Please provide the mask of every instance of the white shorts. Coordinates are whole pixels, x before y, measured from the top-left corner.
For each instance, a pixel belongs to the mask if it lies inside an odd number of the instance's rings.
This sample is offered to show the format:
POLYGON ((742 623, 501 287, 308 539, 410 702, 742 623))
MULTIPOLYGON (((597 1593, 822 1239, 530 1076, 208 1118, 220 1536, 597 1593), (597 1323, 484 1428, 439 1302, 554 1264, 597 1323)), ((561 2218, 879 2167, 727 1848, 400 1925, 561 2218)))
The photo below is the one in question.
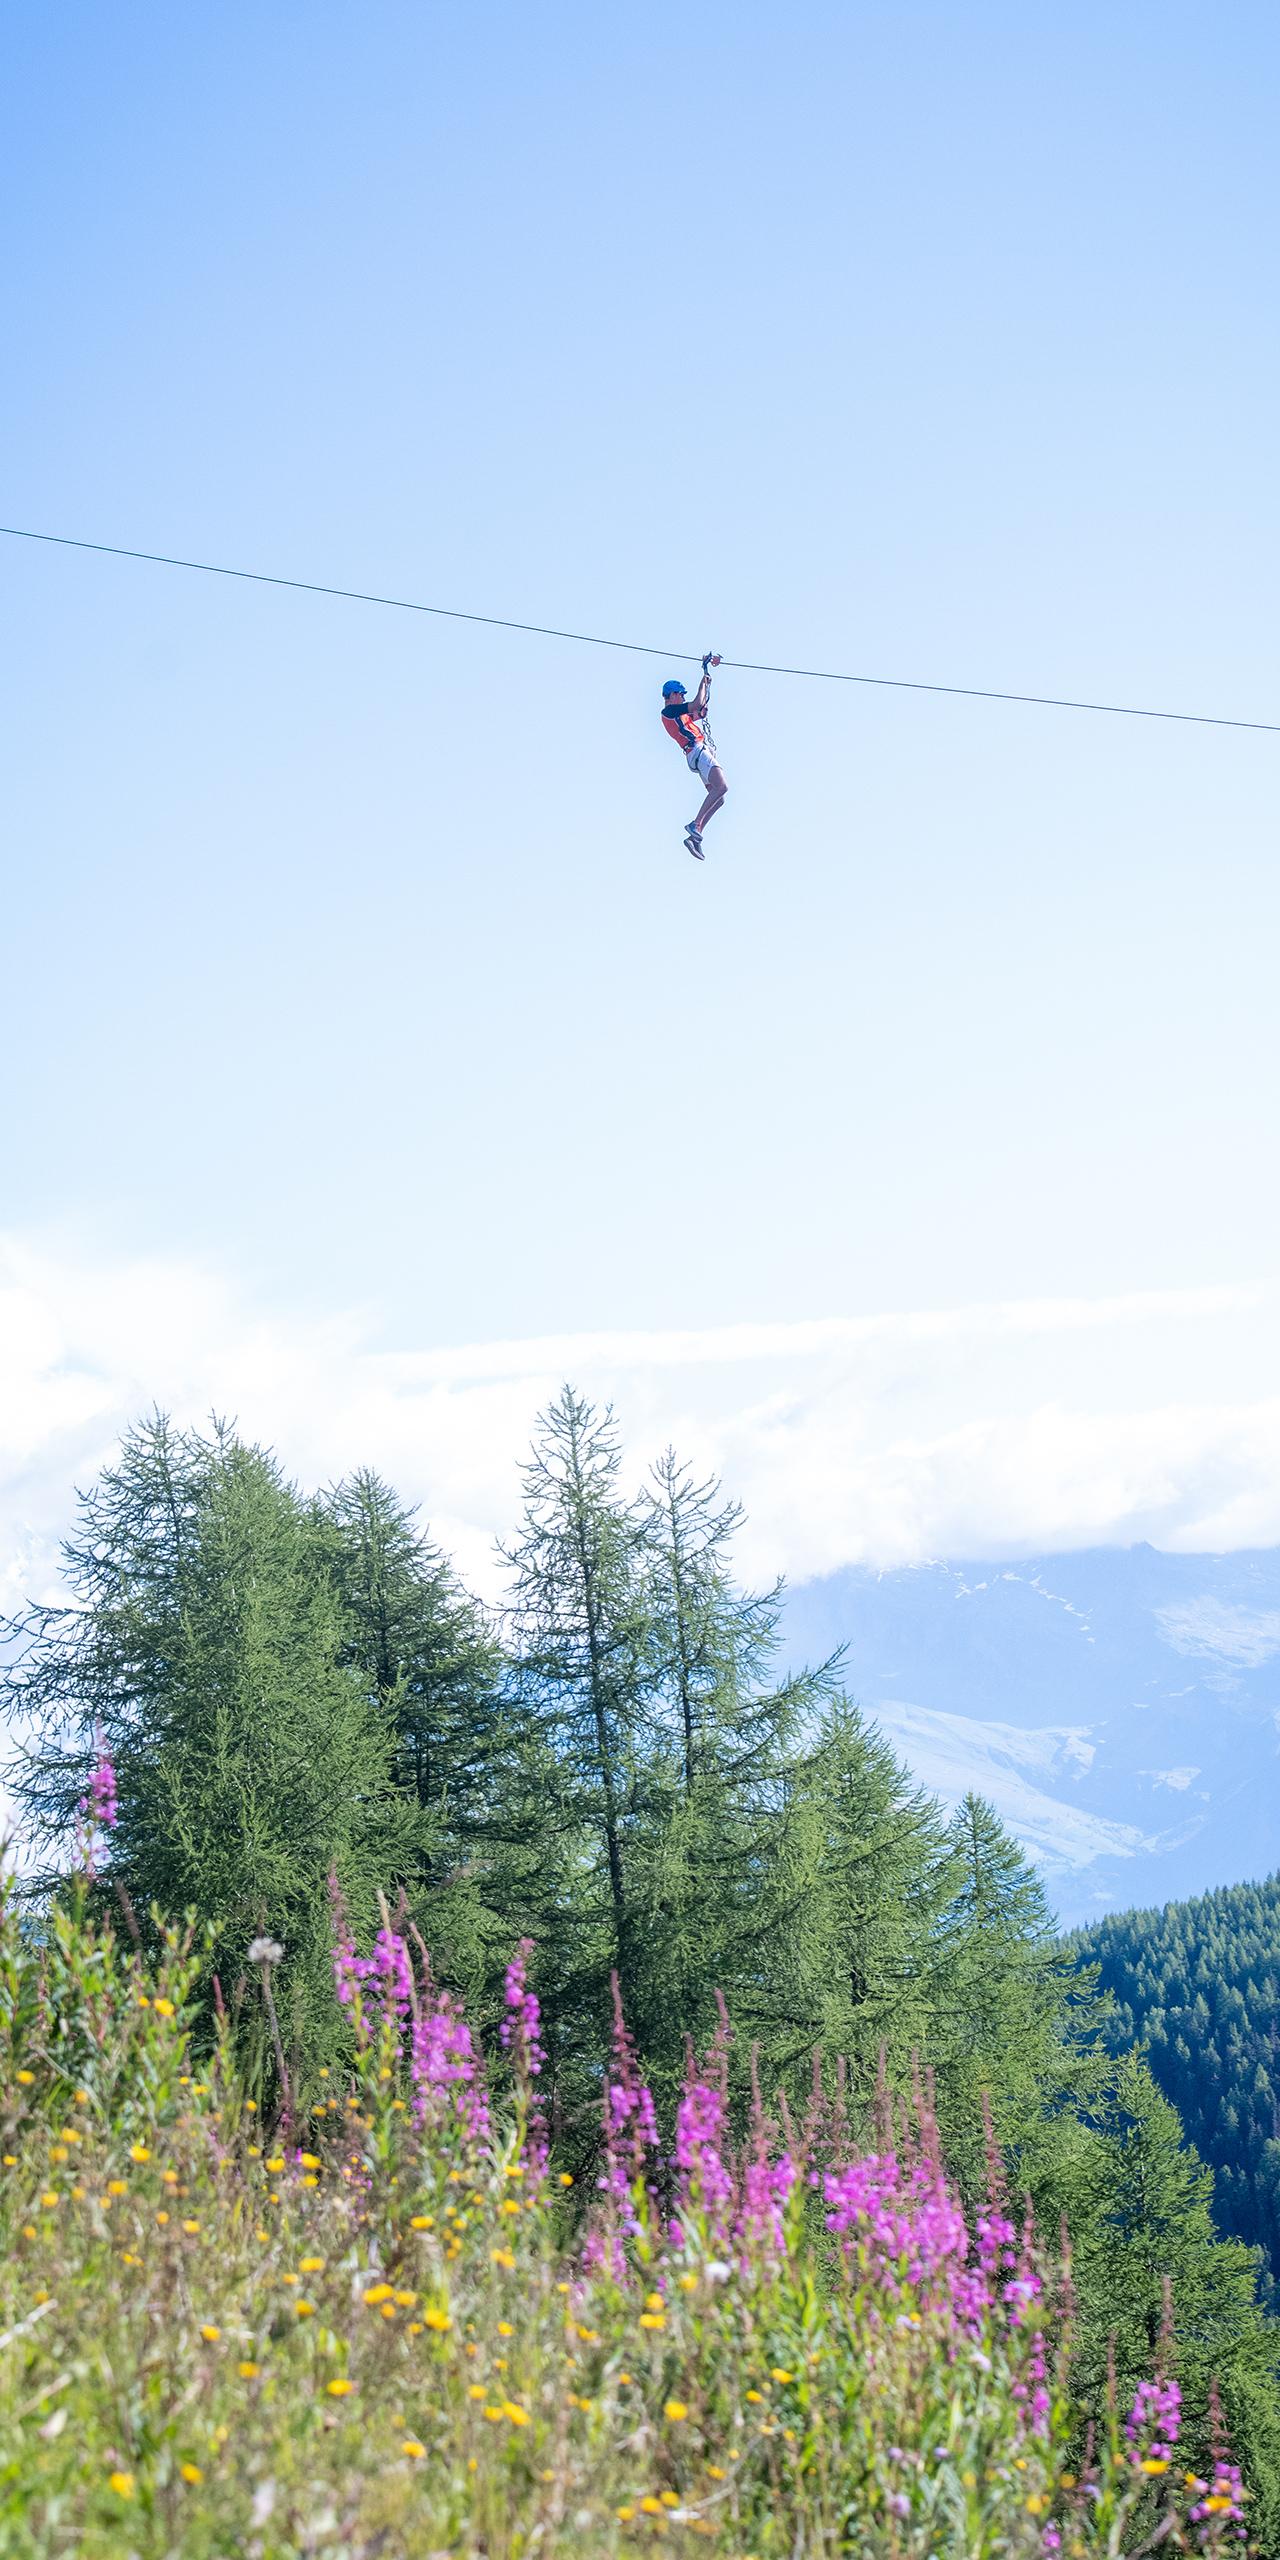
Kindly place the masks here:
POLYGON ((709 786, 714 768, 714 758, 704 746, 689 751, 686 761, 690 771, 709 786))

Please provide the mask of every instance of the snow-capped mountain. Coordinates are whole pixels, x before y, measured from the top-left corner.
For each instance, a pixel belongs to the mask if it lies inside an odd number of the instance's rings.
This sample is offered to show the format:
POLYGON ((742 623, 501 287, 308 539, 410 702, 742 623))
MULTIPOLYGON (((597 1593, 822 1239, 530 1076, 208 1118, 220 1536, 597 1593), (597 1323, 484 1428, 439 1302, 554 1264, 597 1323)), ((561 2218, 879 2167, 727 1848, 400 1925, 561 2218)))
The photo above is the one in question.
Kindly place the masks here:
POLYGON ((812 1660, 845 1645, 847 1692, 874 1718, 919 1779, 950 1803, 971 1787, 988 1797, 1042 1868, 1052 1901, 1065 1924, 1086 1920, 1108 1909, 1167 1900, 1268 1872, 1280 1864, 1280 1548, 1215 1556, 1176 1555, 1144 1545, 993 1564, 940 1563, 883 1572, 853 1567, 790 1592, 786 1625, 789 1657, 812 1660))

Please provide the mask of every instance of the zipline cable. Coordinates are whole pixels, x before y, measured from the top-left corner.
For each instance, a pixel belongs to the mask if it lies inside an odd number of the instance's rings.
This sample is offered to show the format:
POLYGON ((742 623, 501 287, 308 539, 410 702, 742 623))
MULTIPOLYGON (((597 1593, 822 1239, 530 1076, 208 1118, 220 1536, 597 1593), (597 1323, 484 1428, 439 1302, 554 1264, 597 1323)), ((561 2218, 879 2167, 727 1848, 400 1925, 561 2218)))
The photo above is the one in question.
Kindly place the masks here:
MULTIPOLYGON (((675 650, 370 592, 28 529, 0 526, 0 536, 170 567, 412 613, 662 659, 696 661, 699 653, 675 650)), ((724 667, 802 680, 846 684, 962 698, 1280 735, 1280 723, 973 686, 724 658, 724 667)))

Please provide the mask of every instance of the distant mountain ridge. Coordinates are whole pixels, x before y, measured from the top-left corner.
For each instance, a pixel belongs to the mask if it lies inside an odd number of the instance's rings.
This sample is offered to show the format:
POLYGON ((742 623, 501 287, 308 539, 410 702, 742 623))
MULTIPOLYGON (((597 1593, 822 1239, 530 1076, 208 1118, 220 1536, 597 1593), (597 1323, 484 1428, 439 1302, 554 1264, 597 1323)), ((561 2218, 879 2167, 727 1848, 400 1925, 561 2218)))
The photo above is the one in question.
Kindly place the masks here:
POLYGON ((799 1586, 788 1595, 788 1654, 800 1661, 846 1646, 846 1686, 925 1784, 951 1803, 970 1786, 990 1798, 1039 1866, 1063 1924, 1083 1924, 1108 1911, 1184 1897, 1270 1871, 1280 1857, 1280 1547, 1218 1555, 1173 1555, 1144 1545, 1002 1562, 933 1563, 884 1571, 856 1566, 799 1586))

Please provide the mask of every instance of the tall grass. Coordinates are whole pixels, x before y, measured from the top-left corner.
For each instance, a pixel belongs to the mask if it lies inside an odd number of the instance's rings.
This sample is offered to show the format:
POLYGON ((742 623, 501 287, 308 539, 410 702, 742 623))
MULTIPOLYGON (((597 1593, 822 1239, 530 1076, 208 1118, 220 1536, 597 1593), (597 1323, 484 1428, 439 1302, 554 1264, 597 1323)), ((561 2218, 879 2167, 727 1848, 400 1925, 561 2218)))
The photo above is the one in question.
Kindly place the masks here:
MULTIPOLYGON (((778 2129, 758 2100, 744 2140, 730 2139, 725 2095, 726 2029, 688 2078, 668 2159, 621 2022, 602 2090, 601 2152, 584 2199, 549 2155, 539 2104, 538 2016, 521 1949, 508 1973, 504 2033, 486 2068, 465 2020, 432 1983, 424 1955, 387 1924, 370 1959, 357 1958, 338 1915, 335 1976, 353 2059, 307 2112, 266 2123, 246 2088, 225 2023, 200 2047, 200 1959, 193 1936, 169 1930, 153 1963, 90 1913, 80 1888, 36 1930, 0 1910, 0 2547, 11 2560, 298 2555, 627 2554, 672 2544, 743 2559, 844 2552, 885 2560, 1212 2549, 1244 2539, 1239 2481, 1226 2456, 1208 2481, 1178 2466, 1176 2383, 1156 2376, 1132 2412, 1100 2409, 1083 2468, 1069 2395, 1070 2283, 1009 2215, 993 2159, 989 2208, 967 2228, 939 2160, 927 2102, 882 2123, 874 2155, 857 2156, 827 2104, 778 2129)), ((268 1997, 277 1950, 265 1939, 250 1951, 268 1997)))

